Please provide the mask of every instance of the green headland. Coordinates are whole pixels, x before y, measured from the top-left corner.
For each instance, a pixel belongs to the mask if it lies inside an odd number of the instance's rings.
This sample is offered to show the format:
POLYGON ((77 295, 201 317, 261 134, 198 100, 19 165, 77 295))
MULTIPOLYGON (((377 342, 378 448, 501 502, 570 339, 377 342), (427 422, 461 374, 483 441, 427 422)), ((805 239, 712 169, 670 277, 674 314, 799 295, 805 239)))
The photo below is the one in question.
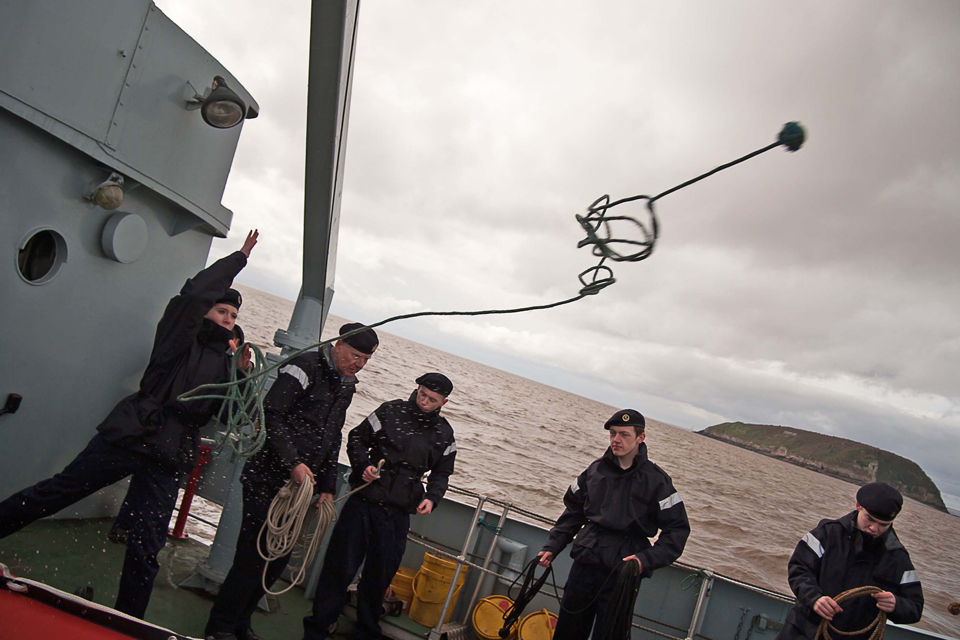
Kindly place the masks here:
POLYGON ((850 440, 789 427, 728 422, 711 426, 698 433, 822 473, 858 484, 876 481, 886 482, 900 490, 903 494, 942 511, 948 512, 937 487, 916 462, 890 452, 850 440))

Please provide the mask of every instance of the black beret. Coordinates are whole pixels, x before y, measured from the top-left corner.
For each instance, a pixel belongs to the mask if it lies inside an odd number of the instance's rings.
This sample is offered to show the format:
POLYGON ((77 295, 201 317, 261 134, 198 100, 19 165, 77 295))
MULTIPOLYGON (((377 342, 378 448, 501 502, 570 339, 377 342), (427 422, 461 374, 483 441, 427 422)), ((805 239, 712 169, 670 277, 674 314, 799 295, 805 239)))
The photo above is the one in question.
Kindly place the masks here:
POLYGON ((227 304, 232 306, 239 310, 242 303, 242 297, 239 291, 229 288, 223 295, 222 297, 217 300, 215 304, 227 304))
POLYGON ((901 493, 889 484, 882 482, 874 482, 861 486, 856 495, 857 502, 875 518, 884 521, 893 521, 902 509, 903 499, 901 493))
POLYGON ((357 323, 347 323, 341 327, 339 333, 341 336, 355 330, 364 329, 361 331, 353 335, 343 338, 344 342, 353 348, 367 355, 372 355, 377 349, 379 342, 378 336, 374 330, 368 328, 364 330, 365 324, 357 323))
POLYGON ((446 376, 440 373, 433 372, 425 374, 416 379, 416 383, 425 387, 429 390, 444 396, 449 396, 453 389, 453 384, 446 376))
POLYGON ((604 428, 608 430, 613 426, 632 426, 645 428, 645 420, 642 414, 635 410, 631 409, 625 409, 617 412, 604 424, 604 428))
POLYGON ((245 340, 244 332, 239 324, 235 324, 233 330, 234 339, 238 340, 238 344, 244 344, 245 340))

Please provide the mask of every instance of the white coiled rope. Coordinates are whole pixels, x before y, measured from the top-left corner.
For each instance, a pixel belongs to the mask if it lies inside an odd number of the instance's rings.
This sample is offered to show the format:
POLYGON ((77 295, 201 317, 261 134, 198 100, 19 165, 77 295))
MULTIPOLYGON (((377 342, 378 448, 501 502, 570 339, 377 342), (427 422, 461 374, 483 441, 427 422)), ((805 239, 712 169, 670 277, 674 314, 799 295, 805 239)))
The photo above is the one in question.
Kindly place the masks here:
MULTIPOLYGON (((262 576, 262 585, 265 592, 272 595, 280 595, 301 584, 320 544, 336 517, 335 503, 342 501, 369 485, 370 481, 332 502, 320 501, 316 523, 311 533, 305 533, 315 488, 314 480, 307 475, 300 484, 290 479, 274 498, 268 510, 267 517, 259 532, 257 549, 260 556, 266 561, 262 576), (269 563, 292 553, 302 536, 302 552, 292 554, 299 564, 293 570, 293 577, 289 586, 278 592, 271 591, 265 582, 269 563)), ((376 468, 377 479, 385 461, 381 460, 376 468)))

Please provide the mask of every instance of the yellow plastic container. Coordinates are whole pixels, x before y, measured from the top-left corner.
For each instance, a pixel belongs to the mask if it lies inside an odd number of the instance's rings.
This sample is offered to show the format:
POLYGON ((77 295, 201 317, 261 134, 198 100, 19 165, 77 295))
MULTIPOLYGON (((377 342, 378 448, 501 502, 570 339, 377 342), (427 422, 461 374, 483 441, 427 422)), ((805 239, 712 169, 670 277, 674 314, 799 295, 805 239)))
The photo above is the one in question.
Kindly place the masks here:
MULTIPOLYGON (((423 561, 422 566, 436 573, 451 579, 454 574, 458 563, 454 561, 426 552, 423 561)), ((464 565, 464 571, 468 568, 464 565)))
POLYGON ((401 566, 391 582, 391 588, 394 595, 404 603, 403 610, 408 611, 413 599, 413 591, 412 582, 418 570, 412 568, 401 566))
MULTIPOLYGON (((453 571, 446 575, 434 571, 428 567, 426 561, 413 579, 412 587, 413 591, 413 600, 409 610, 410 619, 428 627, 434 627, 439 620, 441 611, 452 581, 453 571)), ((459 576, 444 622, 450 622, 461 588, 465 582, 467 571, 465 566, 459 576)))
MULTIPOLYGON (((473 612, 472 621, 474 630, 479 640, 501 640, 499 632, 503 625, 505 612, 513 605, 513 601, 508 597, 499 595, 493 595, 479 600, 473 612)), ((517 636, 518 623, 514 623, 510 630, 507 640, 515 640, 517 636)))
POLYGON ((552 640, 557 623, 557 616, 545 609, 529 614, 522 619, 519 625, 518 635, 520 640, 552 640))

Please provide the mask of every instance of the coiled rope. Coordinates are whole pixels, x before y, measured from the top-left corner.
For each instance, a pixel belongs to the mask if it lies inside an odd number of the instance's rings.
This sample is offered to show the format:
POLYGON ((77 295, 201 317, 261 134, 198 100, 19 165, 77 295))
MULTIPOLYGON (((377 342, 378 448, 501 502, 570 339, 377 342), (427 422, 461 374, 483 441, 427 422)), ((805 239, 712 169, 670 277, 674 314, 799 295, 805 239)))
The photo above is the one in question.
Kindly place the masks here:
POLYGON ((522 573, 517 576, 508 588, 508 595, 522 576, 523 580, 519 591, 511 606, 503 614, 503 624, 498 633, 500 638, 506 639, 510 636, 513 628, 519 621, 526 607, 540 591, 548 576, 552 576, 553 568, 548 566, 539 578, 534 578, 539 559, 535 557, 527 564, 522 573))
POLYGON ((304 534, 313 499, 315 483, 308 475, 299 484, 290 479, 280 490, 271 502, 267 515, 258 535, 257 552, 265 561, 262 577, 262 587, 266 593, 277 596, 302 583, 308 566, 312 563, 319 545, 337 516, 334 504, 345 500, 378 479, 385 460, 381 460, 376 467, 375 479, 365 483, 332 502, 321 501, 312 533, 304 534), (298 561, 291 583, 284 589, 278 592, 271 591, 266 582, 269 563, 293 553, 302 535, 303 552, 294 554, 294 559, 298 561))
MULTIPOLYGON (((867 640, 882 640, 885 632, 886 612, 879 610, 875 619, 863 629, 848 632, 837 629, 830 621, 824 618, 820 623, 814 640, 833 640, 831 634, 835 633, 841 636, 858 636, 873 631, 867 640)), ((874 586, 864 586, 843 592, 833 598, 838 604, 847 600, 882 592, 884 590, 874 586)))
POLYGON ((630 636, 633 611, 639 589, 642 576, 639 563, 631 560, 620 563, 616 570, 616 577, 610 599, 607 604, 598 640, 627 640, 630 636))
POLYGON ((245 342, 236 352, 232 361, 230 384, 235 385, 230 388, 231 392, 222 396, 216 395, 199 396, 195 398, 224 399, 217 420, 225 425, 225 430, 215 432, 215 452, 218 453, 228 446, 239 457, 249 457, 261 449, 266 440, 266 431, 263 427, 263 392, 269 377, 257 374, 264 369, 267 362, 265 355, 257 345, 245 342), (245 347, 249 348, 251 356, 250 365, 247 371, 238 368, 239 356, 245 347), (227 419, 223 420, 226 412, 227 419))
POLYGON ((659 235, 659 226, 654 207, 655 202, 679 190, 782 145, 792 152, 801 149, 805 139, 805 132, 798 122, 790 122, 784 125, 775 142, 653 196, 637 195, 611 202, 609 194, 602 196, 589 205, 585 216, 575 215, 586 235, 577 247, 591 246, 593 255, 600 258, 598 263, 577 275, 582 288, 577 295, 557 302, 516 308, 469 311, 425 311, 398 315, 364 326, 331 339, 315 343, 297 351, 271 366, 264 366, 266 362, 256 345, 250 345, 256 356, 248 373, 238 378, 234 364, 230 382, 202 385, 177 397, 182 402, 221 398, 227 407, 226 431, 218 440, 221 449, 227 441, 237 454, 245 457, 257 453, 264 441, 264 416, 261 396, 268 374, 303 353, 348 337, 367 329, 379 327, 396 321, 429 316, 476 316, 513 314, 553 308, 569 304, 598 293, 615 282, 613 271, 605 262, 640 262, 651 255, 659 235), (609 215, 611 208, 638 200, 646 201, 647 221, 625 215, 609 215), (615 238, 609 224, 613 222, 629 222, 638 230, 639 238, 615 238))

